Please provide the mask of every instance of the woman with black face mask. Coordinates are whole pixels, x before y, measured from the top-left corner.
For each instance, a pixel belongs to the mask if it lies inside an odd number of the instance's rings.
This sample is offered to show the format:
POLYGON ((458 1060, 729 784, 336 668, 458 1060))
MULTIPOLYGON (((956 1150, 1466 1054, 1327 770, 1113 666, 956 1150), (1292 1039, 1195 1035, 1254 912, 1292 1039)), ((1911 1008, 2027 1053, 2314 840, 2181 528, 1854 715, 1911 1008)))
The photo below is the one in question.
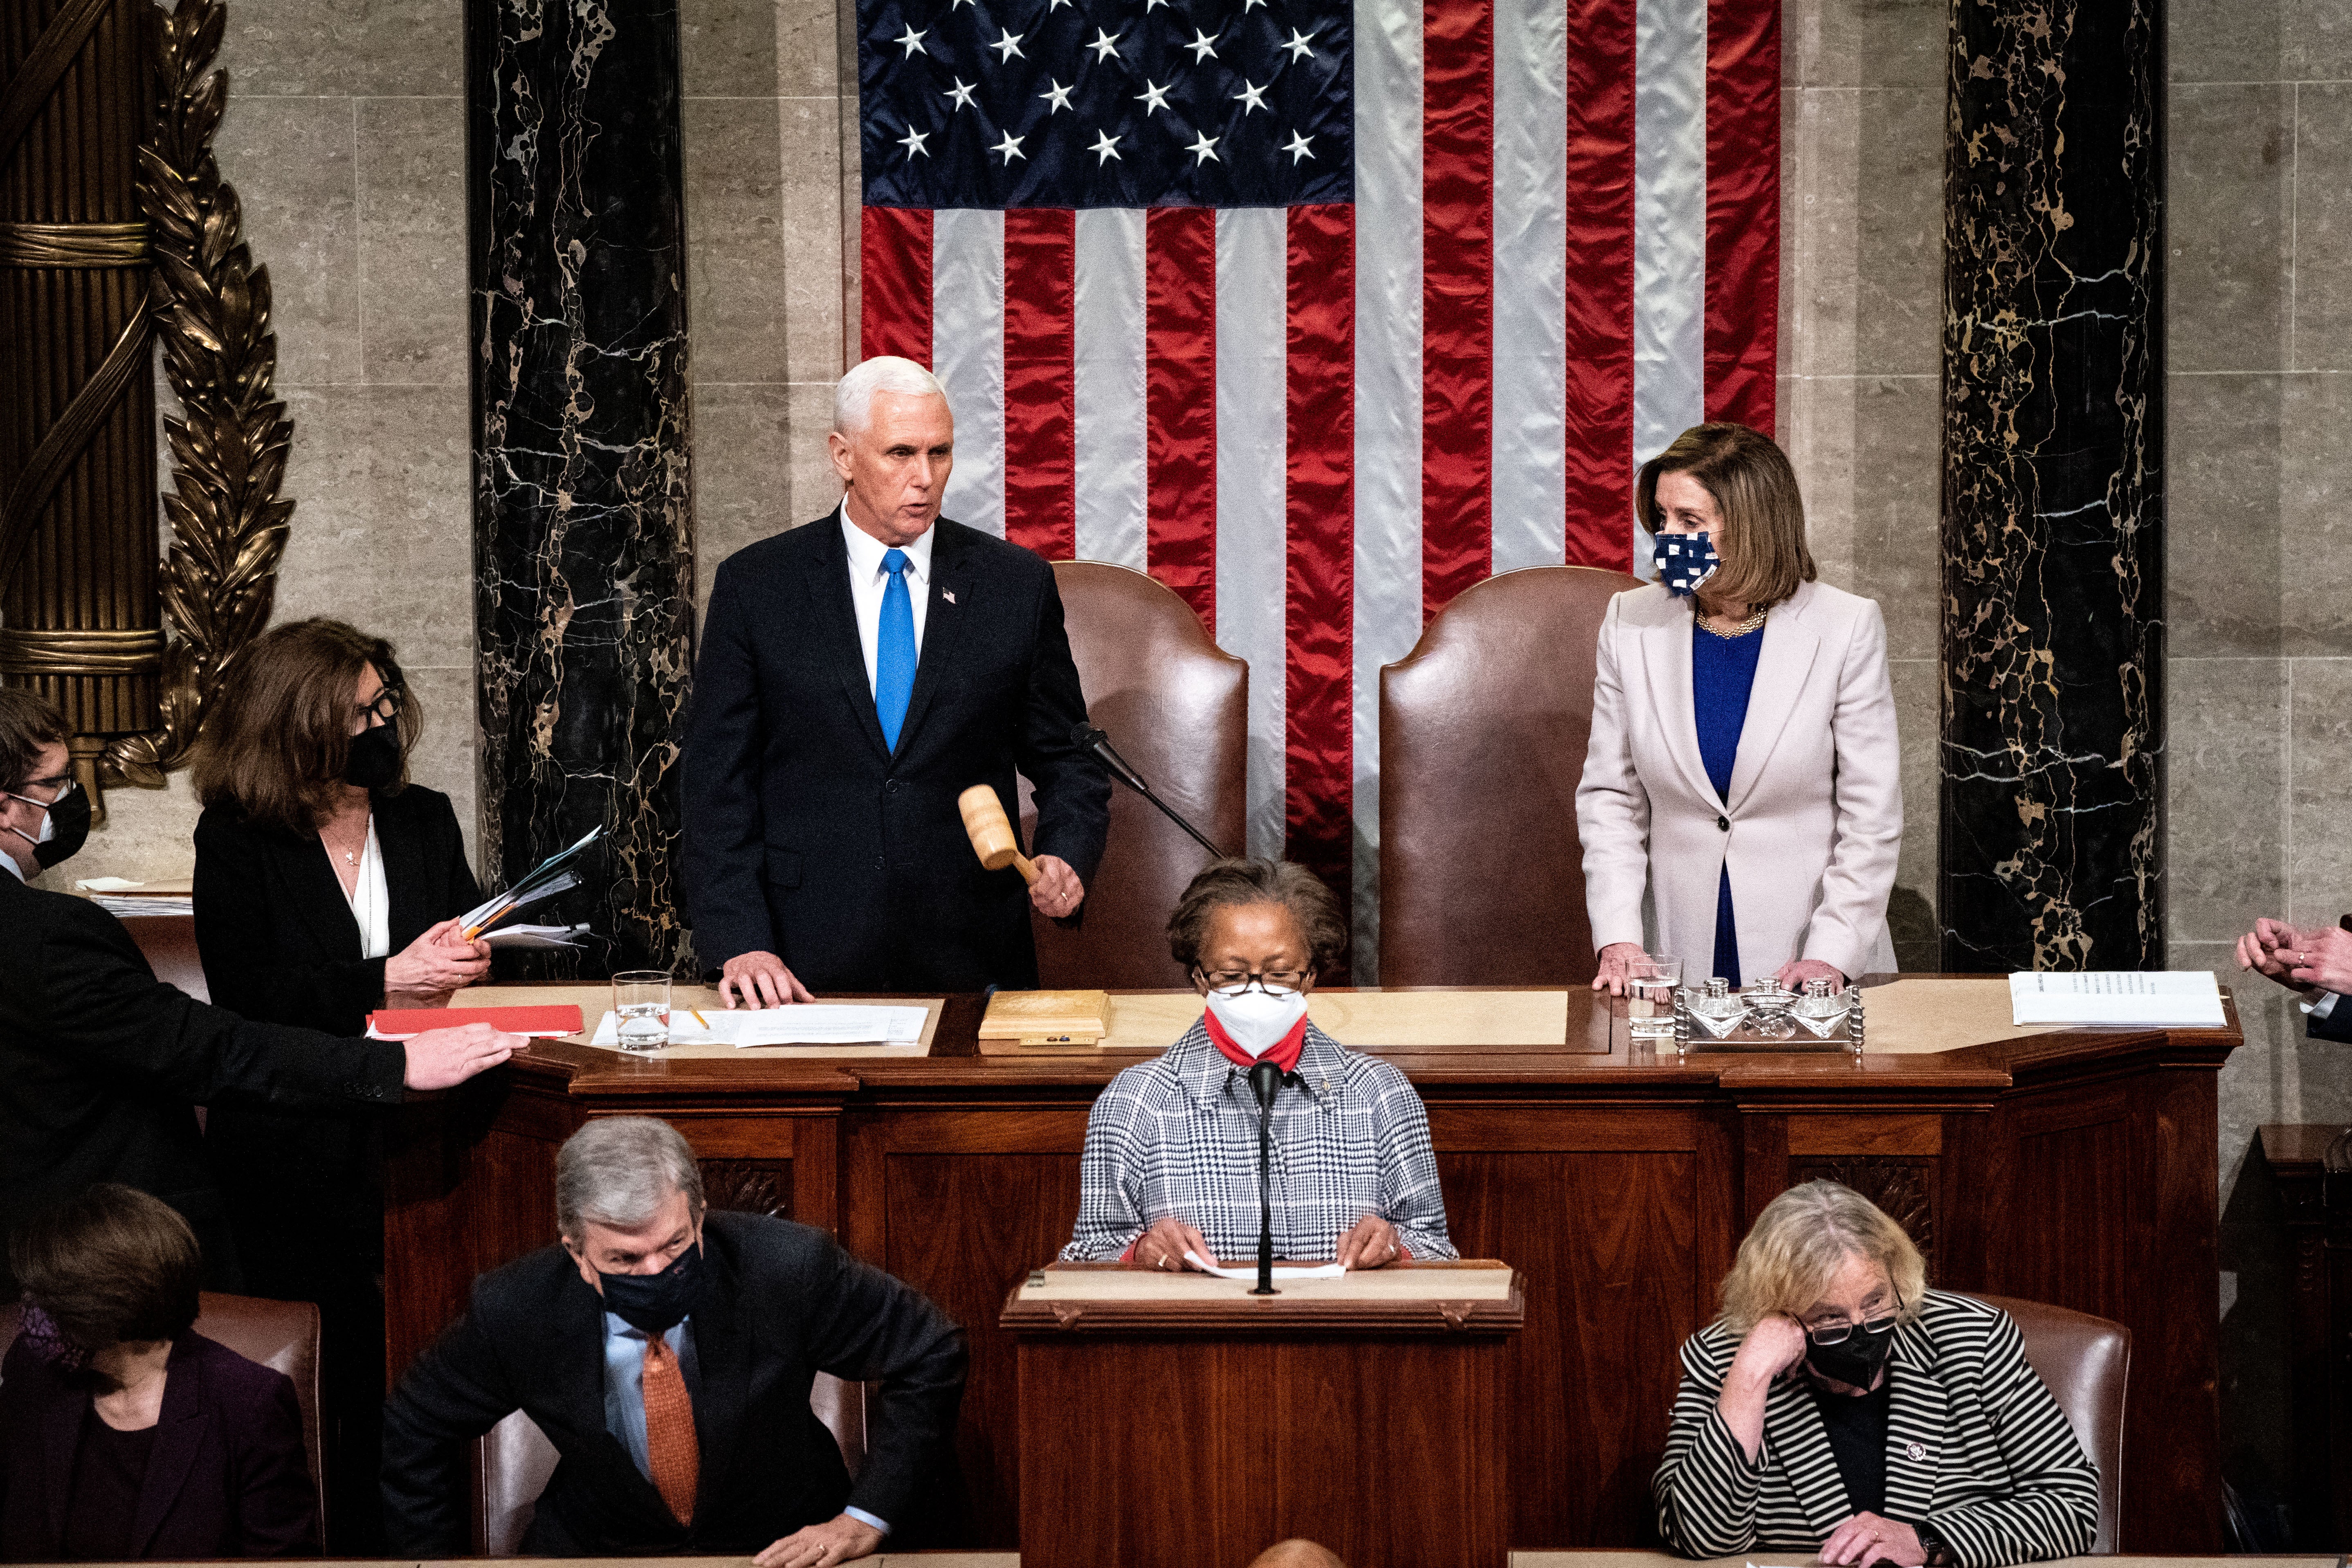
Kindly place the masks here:
POLYGON ((2019 1328, 2004 1312, 1971 1298, 1927 1289, 1923 1258, 1900 1226, 1857 1192, 1820 1179, 1783 1192, 1759 1215, 1723 1285, 1723 1316, 1689 1340, 1664 1457, 1652 1484, 1661 1533, 1670 1549, 1691 1557, 1725 1557, 1759 1550, 1811 1550, 1822 1563, 1861 1568, 1948 1563, 1981 1568, 2080 1554, 2090 1550, 2099 1520, 2098 1473, 2048 1389, 2024 1359, 2019 1328))
MULTIPOLYGON (((407 763, 423 720, 388 643, 339 621, 316 618, 276 626, 250 645, 214 698, 193 768, 204 811, 195 832, 194 929, 212 1001, 248 1017, 355 1037, 380 1006, 432 1004, 488 975, 488 947, 464 938, 455 919, 481 900, 449 797, 407 782, 407 763)), ((328 1469, 341 1493, 328 1510, 338 1552, 371 1551, 379 1511, 373 1483, 382 1356, 382 1206, 375 1120, 299 1118, 223 1106, 211 1112, 206 1138, 252 1292, 320 1304, 330 1415, 341 1436, 328 1469)))

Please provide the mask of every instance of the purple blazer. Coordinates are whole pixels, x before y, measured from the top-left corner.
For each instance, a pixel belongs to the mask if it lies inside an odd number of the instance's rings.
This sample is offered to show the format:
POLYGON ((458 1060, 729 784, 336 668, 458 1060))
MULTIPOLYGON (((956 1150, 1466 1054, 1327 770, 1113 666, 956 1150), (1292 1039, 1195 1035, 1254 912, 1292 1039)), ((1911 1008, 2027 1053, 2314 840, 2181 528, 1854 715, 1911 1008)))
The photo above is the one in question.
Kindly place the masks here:
MULTIPOLYGON (((320 1549, 315 1490, 307 1466, 299 1404, 289 1378, 191 1331, 172 1346, 158 1429, 133 1523, 131 1552, 136 1559, 172 1560, 315 1554, 320 1549)), ((20 1338, 0 1361, 0 1562, 56 1562, 61 1554, 76 1448, 89 1399, 87 1385, 37 1354, 20 1338)))

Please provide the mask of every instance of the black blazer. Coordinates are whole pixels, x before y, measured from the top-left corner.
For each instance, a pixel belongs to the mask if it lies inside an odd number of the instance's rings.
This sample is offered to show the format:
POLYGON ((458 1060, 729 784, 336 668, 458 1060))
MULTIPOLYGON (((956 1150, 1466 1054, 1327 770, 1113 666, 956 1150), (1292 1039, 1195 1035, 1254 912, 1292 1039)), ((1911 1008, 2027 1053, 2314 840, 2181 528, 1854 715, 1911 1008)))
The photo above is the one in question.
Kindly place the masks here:
MULTIPOLYGON (((383 1005, 385 959, 362 958, 361 934, 327 853, 317 837, 253 824, 235 811, 215 807, 205 810, 195 827, 194 931, 213 1002, 251 1018, 352 1037, 364 1034, 367 1014, 383 1005)), ((371 1152, 373 1114, 305 1117, 228 1105, 211 1111, 205 1136, 256 1278, 275 1289, 289 1283, 276 1269, 264 1273, 255 1248, 291 1249, 287 1229, 326 1226, 349 1235, 355 1266, 369 1269, 381 1251, 380 1178, 371 1152)), ((447 795, 411 785, 374 799, 375 827, 384 868, 392 952, 400 952, 434 924, 473 908, 481 899, 447 795)))
MULTIPOLYGON (((364 1032, 366 1015, 383 1005, 385 959, 362 957, 359 930, 327 853, 315 834, 298 835, 248 822, 232 809, 205 809, 195 828, 194 930, 213 1002, 252 1018, 352 1036, 364 1032)), ((414 785, 373 800, 374 823, 384 868, 392 952, 401 952, 431 926, 476 906, 481 897, 449 799, 439 792, 414 785)))
POLYGON ((2307 1037, 2342 1042, 2352 1042, 2352 1000, 2338 1000, 2325 1020, 2305 1014, 2307 1037))
POLYGON ((389 1554, 414 1557, 462 1556, 470 1549, 471 1510, 467 1445, 517 1408, 527 1412, 561 1454, 522 1545, 526 1555, 587 1556, 656 1552, 743 1556, 854 1504, 903 1531, 944 1452, 961 1398, 966 1360, 961 1333, 926 1299, 892 1277, 850 1258, 824 1231, 765 1216, 712 1211, 704 1223, 706 1291, 690 1319, 698 1372, 693 1407, 700 1457, 699 1490, 690 1526, 681 1529, 604 1420, 602 1300, 562 1247, 547 1247, 477 1279, 468 1312, 408 1370, 385 1411, 383 1487, 389 1554), (869 1413, 867 1458, 853 1488, 833 1436, 809 1408, 815 1372, 884 1384, 869 1413))
POLYGON ((837 513, 747 546, 719 565, 701 643, 684 762, 684 882, 698 954, 712 966, 747 951, 773 951, 813 989, 893 991, 1034 987, 1036 969, 1026 889, 1015 870, 983 871, 962 827, 956 798, 975 783, 993 785, 1017 827, 1015 768, 1034 784, 1038 813, 1035 853, 1057 855, 1091 883, 1108 837, 1109 781, 1099 762, 1071 738, 1087 715, 1052 570, 1036 553, 943 518, 936 523, 921 658, 897 752, 886 750, 864 664, 837 513))
MULTIPOLYGON (((301 1415, 289 1379, 191 1331, 174 1342, 169 1361, 161 1415, 130 1539, 133 1558, 165 1561, 314 1554, 320 1550, 315 1489, 307 1467, 301 1415)), ((0 1556, 7 1562, 56 1562, 61 1559, 77 1448, 89 1403, 89 1385, 38 1356, 20 1338, 0 1364, 0 1556)))
MULTIPOLYGON (((159 983, 121 922, 83 898, 32 889, 0 871, 0 1231, 98 1181, 117 1181, 157 1195, 188 1217, 206 1249, 207 1280, 216 1289, 236 1289, 238 1279, 215 1186, 205 1163, 193 1106, 235 1104, 304 1112, 396 1104, 403 1098, 405 1050, 396 1043, 336 1038, 313 1031, 251 1022, 159 983)), ((16 1288, 0 1258, 0 1300, 16 1288)))

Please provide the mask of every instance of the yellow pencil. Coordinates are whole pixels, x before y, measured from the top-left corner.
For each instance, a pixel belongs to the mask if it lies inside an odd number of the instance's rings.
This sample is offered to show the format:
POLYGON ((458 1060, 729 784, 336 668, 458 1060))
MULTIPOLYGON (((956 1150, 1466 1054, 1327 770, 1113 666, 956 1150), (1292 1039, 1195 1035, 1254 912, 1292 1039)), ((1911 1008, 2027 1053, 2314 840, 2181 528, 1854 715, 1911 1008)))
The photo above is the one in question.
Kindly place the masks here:
POLYGON ((689 1012, 695 1018, 698 1026, 707 1031, 709 1027, 707 1021, 698 1011, 690 1008, 689 1012))

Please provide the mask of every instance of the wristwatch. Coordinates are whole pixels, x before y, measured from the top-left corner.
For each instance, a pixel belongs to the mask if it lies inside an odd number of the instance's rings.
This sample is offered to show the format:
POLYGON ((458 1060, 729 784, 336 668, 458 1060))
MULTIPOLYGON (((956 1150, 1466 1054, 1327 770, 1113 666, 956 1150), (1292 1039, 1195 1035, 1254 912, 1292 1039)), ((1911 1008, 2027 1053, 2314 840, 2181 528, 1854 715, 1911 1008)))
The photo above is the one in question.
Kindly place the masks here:
POLYGON ((1921 1545, 1927 1568, 1944 1568, 1956 1561, 1951 1549, 1929 1523, 1923 1521, 1914 1525, 1914 1531, 1921 1545))

